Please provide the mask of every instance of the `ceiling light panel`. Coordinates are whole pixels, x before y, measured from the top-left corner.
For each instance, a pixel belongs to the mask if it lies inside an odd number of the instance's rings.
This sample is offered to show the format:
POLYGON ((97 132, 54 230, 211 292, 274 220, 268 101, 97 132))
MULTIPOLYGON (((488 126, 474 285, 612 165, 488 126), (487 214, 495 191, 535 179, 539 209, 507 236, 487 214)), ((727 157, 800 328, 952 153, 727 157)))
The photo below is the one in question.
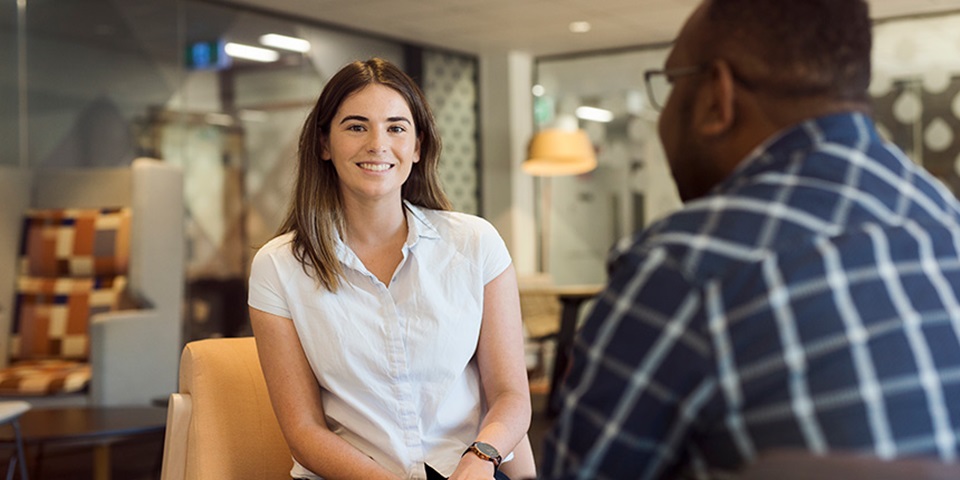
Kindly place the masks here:
POLYGON ((305 53, 309 51, 311 47, 310 42, 304 39, 272 33, 270 34, 262 35, 259 40, 262 45, 274 48, 301 53, 305 53))

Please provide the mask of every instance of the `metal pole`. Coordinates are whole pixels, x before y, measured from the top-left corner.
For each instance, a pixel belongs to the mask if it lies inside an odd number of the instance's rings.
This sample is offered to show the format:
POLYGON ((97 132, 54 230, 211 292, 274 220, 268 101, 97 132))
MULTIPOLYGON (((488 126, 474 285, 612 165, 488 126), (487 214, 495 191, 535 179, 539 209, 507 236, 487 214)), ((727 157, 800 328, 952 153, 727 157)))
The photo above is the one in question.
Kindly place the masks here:
POLYGON ((18 40, 17 52, 18 76, 18 111, 19 143, 19 164, 22 169, 28 167, 29 151, 28 147, 29 135, 28 129, 29 125, 28 118, 28 87, 26 17, 27 0, 17 0, 18 30, 17 36, 18 40))

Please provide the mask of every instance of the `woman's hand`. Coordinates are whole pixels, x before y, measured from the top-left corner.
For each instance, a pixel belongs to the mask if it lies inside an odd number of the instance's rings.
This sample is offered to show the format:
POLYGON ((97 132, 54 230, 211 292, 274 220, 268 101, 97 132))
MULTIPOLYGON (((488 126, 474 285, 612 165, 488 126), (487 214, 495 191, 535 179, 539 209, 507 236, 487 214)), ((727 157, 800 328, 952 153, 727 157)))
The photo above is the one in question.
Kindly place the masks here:
POLYGON ((482 459, 471 452, 467 452, 461 459, 455 471, 449 478, 449 480, 489 480, 493 479, 495 470, 493 462, 482 459))

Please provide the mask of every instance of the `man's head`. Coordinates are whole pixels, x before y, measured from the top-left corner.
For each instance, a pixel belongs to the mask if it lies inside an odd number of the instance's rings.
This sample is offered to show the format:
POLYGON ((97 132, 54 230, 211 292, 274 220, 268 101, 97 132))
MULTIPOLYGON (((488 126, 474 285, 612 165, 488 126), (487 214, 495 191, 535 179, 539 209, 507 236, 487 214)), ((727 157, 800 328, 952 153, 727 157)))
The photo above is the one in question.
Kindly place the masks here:
POLYGON ((690 72, 690 67, 698 67, 695 72, 672 77, 674 88, 661 114, 660 135, 682 199, 688 201, 704 195, 731 172, 749 152, 775 132, 811 117, 842 111, 867 108, 870 71, 871 26, 865 0, 705 0, 684 25, 667 60, 664 70, 690 72))

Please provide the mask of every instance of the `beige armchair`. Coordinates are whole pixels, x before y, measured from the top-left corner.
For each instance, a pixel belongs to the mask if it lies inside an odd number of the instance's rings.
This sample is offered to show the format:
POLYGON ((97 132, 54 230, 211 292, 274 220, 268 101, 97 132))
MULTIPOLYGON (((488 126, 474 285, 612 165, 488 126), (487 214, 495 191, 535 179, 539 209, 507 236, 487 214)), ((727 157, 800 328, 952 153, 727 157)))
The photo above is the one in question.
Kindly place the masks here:
MULTIPOLYGON (((29 401, 33 406, 76 405, 146 405, 158 398, 165 398, 176 389, 177 362, 181 346, 184 252, 182 190, 182 173, 178 167, 154 159, 137 159, 127 168, 106 168, 35 170, 0 167, 0 276, 0 332, 11 332, 17 309, 15 290, 24 214, 30 209, 88 209, 110 207, 129 207, 129 267, 126 273, 127 292, 142 302, 138 309, 124 309, 95 313, 88 319, 90 386, 79 394, 61 395, 18 394, 16 399, 29 401)), ((4 333, 0 342, 0 367, 5 367, 10 357, 9 333, 4 333)))
POLYGON ((170 399, 162 465, 162 480, 257 480, 269 478, 288 478, 292 465, 291 453, 283 437, 271 405, 253 337, 209 339, 191 342, 184 348, 181 360, 179 393, 172 394, 170 399))

